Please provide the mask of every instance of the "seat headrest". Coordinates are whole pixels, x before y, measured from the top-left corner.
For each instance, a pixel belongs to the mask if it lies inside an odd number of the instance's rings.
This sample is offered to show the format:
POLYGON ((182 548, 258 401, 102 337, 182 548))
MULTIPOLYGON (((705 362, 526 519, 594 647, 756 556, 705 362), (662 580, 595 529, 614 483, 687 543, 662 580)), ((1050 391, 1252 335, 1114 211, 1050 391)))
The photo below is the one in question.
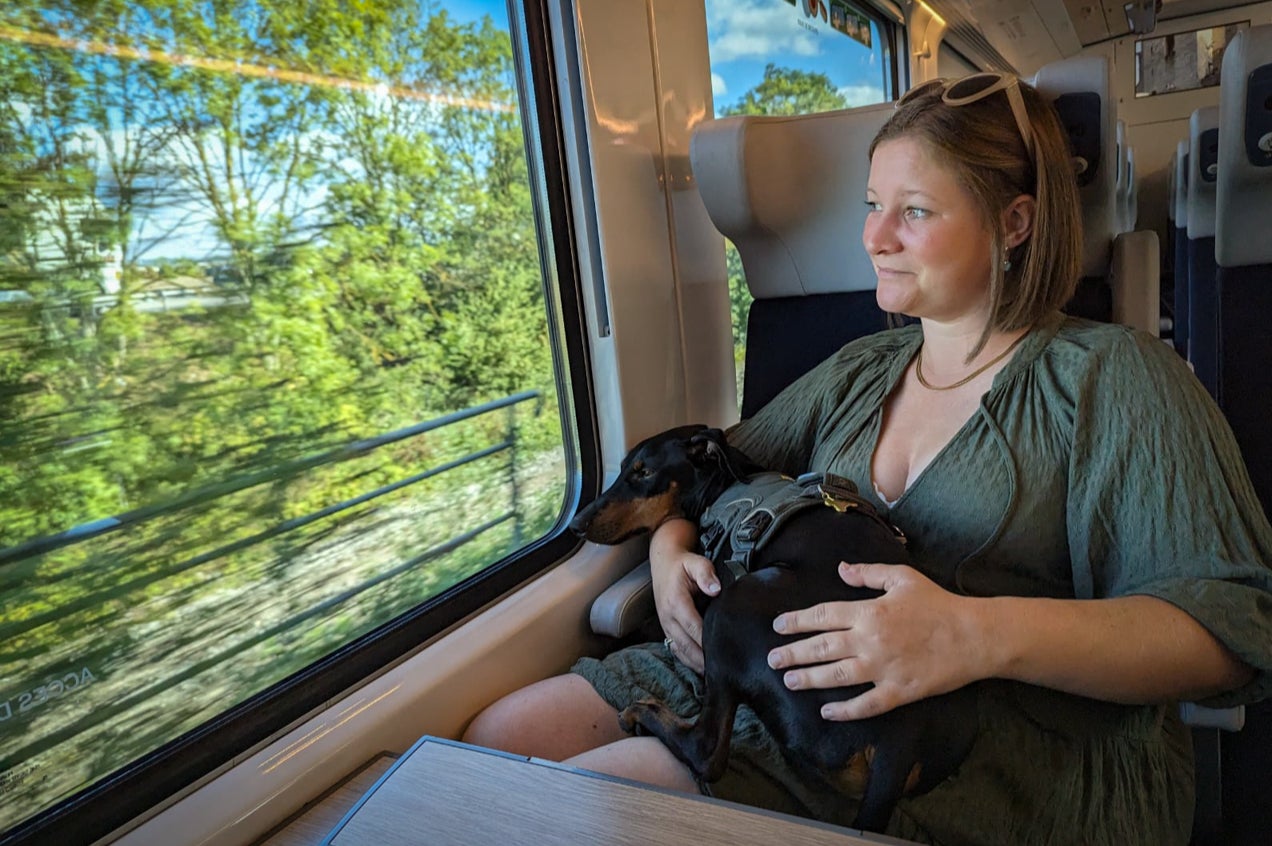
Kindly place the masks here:
POLYGON ((797 116, 732 116, 702 123, 693 133, 690 150, 691 167, 703 202, 716 228, 738 248, 749 290, 756 299, 875 289, 877 280, 861 240, 867 209, 865 204, 870 142, 893 112, 893 105, 888 103, 852 109, 797 116))
POLYGON ((1105 56, 1078 56, 1043 65, 1030 81, 1037 90, 1053 102, 1068 133, 1072 152, 1084 165, 1077 175, 1084 228, 1083 276, 1103 277, 1108 275, 1113 238, 1118 234, 1119 224, 1117 189, 1116 107, 1112 95, 1112 79, 1110 62, 1105 56))
POLYGON ((1187 228, 1187 195, 1189 152, 1189 141, 1185 139, 1178 142, 1174 161, 1174 172, 1173 189, 1171 201, 1176 228, 1187 228))
POLYGON ((1189 240, 1212 237, 1216 235, 1216 180, 1218 172, 1219 126, 1219 108, 1214 105, 1195 109, 1190 118, 1187 211, 1187 230, 1189 240))
POLYGON ((1217 120, 1223 128, 1218 140, 1218 168, 1216 188, 1216 260, 1221 267, 1234 267, 1272 263, 1272 238, 1268 237, 1272 208, 1272 23, 1241 30, 1225 50, 1221 73, 1221 89, 1217 120))

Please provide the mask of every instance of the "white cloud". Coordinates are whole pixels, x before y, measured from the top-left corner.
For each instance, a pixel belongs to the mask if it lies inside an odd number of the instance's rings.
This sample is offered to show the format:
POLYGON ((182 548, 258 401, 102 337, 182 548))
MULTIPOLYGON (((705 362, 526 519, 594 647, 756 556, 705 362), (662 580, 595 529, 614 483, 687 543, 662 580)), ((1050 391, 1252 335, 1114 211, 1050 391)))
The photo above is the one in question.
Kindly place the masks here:
POLYGON ((711 31, 717 36, 711 46, 711 57, 714 62, 725 62, 740 58, 764 59, 780 53, 810 56, 819 53, 818 36, 799 26, 795 8, 785 4, 761 0, 738 0, 732 3, 725 0, 707 0, 707 13, 711 31))
POLYGON ((712 91, 714 97, 722 97, 728 94, 727 84, 722 76, 712 71, 711 75, 712 91))
POLYGON ((855 107, 880 103, 885 101, 884 91, 881 86, 871 85, 854 85, 841 87, 837 91, 845 100, 849 107, 855 107))

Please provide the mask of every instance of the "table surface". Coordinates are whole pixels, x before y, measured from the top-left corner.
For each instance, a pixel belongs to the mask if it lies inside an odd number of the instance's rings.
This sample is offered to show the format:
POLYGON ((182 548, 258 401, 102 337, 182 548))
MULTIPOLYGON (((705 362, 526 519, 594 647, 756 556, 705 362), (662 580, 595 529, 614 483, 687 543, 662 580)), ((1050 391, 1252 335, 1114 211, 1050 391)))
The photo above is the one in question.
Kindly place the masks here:
POLYGON ((515 756, 427 736, 419 741, 374 785, 325 840, 324 846, 397 846, 401 844, 615 844, 637 846, 668 844, 699 846, 876 846, 903 842, 705 797, 692 796, 532 758, 515 756))

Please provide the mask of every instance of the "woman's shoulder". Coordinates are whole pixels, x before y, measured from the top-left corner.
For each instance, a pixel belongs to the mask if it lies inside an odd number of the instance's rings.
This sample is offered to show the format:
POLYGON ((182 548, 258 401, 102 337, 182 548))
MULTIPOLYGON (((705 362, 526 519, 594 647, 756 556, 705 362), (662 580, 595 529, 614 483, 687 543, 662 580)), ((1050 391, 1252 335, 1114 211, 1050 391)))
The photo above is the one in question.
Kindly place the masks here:
POLYGON ((1097 375, 1104 379, 1115 377, 1140 378, 1149 374, 1159 378, 1175 379, 1192 377, 1187 366, 1170 344, 1146 332, 1123 325, 1065 316, 1045 352, 1053 364, 1079 375, 1097 375))
POLYGON ((1111 405, 1122 410, 1121 418, 1127 422, 1140 415, 1150 416, 1190 408, 1204 416, 1211 413, 1212 400, 1183 360, 1168 343, 1146 332, 1122 325, 1065 316, 1054 335, 1039 356, 1037 373, 1047 375, 1042 381, 1050 385, 1066 407, 1085 406, 1088 410, 1111 405))

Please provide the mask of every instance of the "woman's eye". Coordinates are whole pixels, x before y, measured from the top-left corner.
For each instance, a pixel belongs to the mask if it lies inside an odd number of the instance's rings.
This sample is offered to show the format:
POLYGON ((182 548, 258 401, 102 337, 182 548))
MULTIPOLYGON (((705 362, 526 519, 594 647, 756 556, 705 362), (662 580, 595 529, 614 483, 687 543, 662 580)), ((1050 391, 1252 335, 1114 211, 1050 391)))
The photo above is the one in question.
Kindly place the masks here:
POLYGON ((867 210, 871 212, 880 211, 882 207, 880 202, 873 201, 866 201, 867 210))
POLYGON ((929 211, 925 209, 917 207, 908 207, 906 210, 906 215, 913 219, 924 219, 929 215, 929 211))

